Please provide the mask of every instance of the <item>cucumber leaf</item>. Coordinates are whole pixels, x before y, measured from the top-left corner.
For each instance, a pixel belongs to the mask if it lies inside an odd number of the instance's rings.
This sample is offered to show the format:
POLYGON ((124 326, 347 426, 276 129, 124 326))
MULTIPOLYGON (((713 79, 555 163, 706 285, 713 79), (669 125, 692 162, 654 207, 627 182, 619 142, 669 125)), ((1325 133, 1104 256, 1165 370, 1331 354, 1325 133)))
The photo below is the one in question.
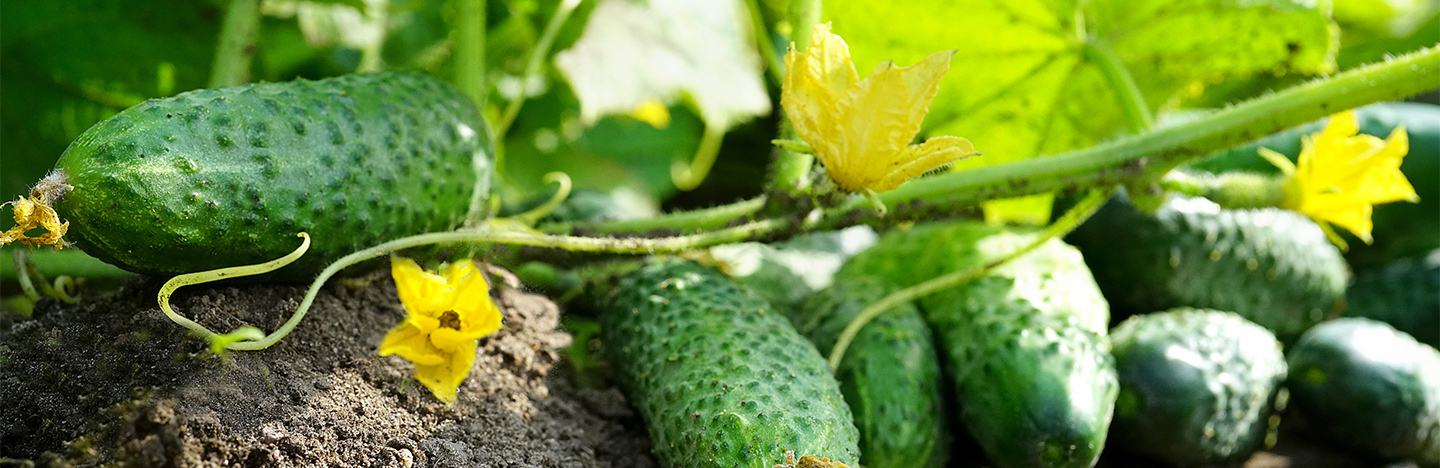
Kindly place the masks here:
POLYGON ((603 0, 596 6, 582 35, 572 47, 558 54, 555 59, 559 71, 566 77, 581 103, 581 119, 592 124, 604 115, 627 113, 647 102, 689 100, 707 125, 723 128, 770 112, 771 106, 763 80, 759 56, 754 47, 746 9, 738 0, 691 1, 687 0, 653 0, 646 2, 603 0))
MULTIPOLYGON (((1216 82, 1263 73, 1325 73, 1333 70, 1338 34, 1326 10, 1307 0, 961 0, 957 1, 915 0, 876 2, 865 0, 832 0, 825 3, 825 16, 849 43, 858 68, 865 70, 887 60, 911 64, 937 49, 952 48, 957 52, 925 125, 929 133, 964 136, 985 154, 956 164, 956 170, 999 164, 1089 146, 1121 133, 1126 127, 1121 101, 1096 64, 1087 58, 1086 46, 1107 48, 1132 76, 1152 113, 1216 82)), ((1049 196, 989 204, 987 217, 1042 223, 1049 218, 1049 196)))
POLYGON ((70 142, 91 125, 147 98, 165 96, 204 86, 209 72, 211 58, 222 12, 211 2, 187 0, 160 0, 137 2, 118 2, 106 0, 70 0, 62 1, 0 1, 0 84, 0 123, 0 197, 9 200, 29 190, 30 185, 47 173, 70 142))

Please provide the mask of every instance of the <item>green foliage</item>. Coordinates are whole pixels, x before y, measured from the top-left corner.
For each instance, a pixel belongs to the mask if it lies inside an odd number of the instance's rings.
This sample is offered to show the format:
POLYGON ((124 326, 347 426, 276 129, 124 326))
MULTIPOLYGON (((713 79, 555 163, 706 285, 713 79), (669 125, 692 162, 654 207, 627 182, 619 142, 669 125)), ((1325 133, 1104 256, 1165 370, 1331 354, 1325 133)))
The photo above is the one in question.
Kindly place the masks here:
MULTIPOLYGON (((1120 133, 1126 127, 1121 92, 1108 83, 1099 65, 1085 53, 1087 47, 1109 49, 1133 78, 1151 111, 1171 104, 1206 85, 1226 79, 1287 71, 1310 74, 1333 71, 1337 32, 1325 13, 1313 3, 1294 0, 1237 1, 1233 0, 1140 1, 1120 0, 1041 2, 1037 1, 973 0, 943 3, 930 0, 875 2, 863 0, 833 0, 826 3, 826 16, 850 43, 859 69, 867 69, 887 59, 906 65, 935 50, 950 48, 957 51, 926 125, 930 133, 964 136, 986 155, 956 164, 957 169, 989 166, 1088 146, 1120 133)), ((1044 220, 1048 215, 1048 199, 1038 199, 1001 210, 1012 218, 1044 220)))
POLYGON ((119 2, 104 0, 69 0, 65 1, 9 1, 0 3, 0 56, 4 56, 4 66, 0 68, 0 119, 5 123, 0 130, 0 160, 4 160, 4 170, 0 172, 0 196, 11 200, 45 174, 69 143, 92 124, 149 97, 166 96, 206 85, 220 12, 208 1, 163 1, 119 2))
POLYGON ((770 111, 770 101, 766 93, 759 57, 754 49, 750 22, 739 0, 712 0, 701 2, 668 1, 646 2, 601 1, 591 16, 584 33, 571 48, 556 54, 556 63, 580 101, 583 121, 593 122, 603 115, 628 112, 646 101, 673 102, 682 98, 692 102, 706 125, 726 128, 770 111))

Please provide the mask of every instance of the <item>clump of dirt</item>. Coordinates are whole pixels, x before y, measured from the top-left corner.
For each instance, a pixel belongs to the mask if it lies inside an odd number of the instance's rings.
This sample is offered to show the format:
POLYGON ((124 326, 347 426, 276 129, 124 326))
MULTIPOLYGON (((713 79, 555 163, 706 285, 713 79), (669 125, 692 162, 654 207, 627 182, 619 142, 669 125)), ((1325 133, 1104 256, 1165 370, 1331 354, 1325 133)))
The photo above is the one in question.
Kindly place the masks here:
MULTIPOLYGON (((324 288, 307 318, 294 333, 270 349, 216 357, 199 341, 165 318, 153 301, 158 282, 141 282, 73 307, 42 302, 34 319, 0 324, 0 425, 0 457, 34 460, 38 465, 107 463, 147 466, 593 466, 654 467, 641 421, 616 389, 582 387, 558 357, 571 338, 558 328, 559 310, 545 298, 520 291, 511 276, 501 275, 496 291, 506 318, 501 332, 482 340, 478 359, 455 405, 444 405, 410 377, 411 365, 398 358, 378 358, 374 349, 386 331, 404 317, 388 276, 379 273, 348 284, 324 288)), ((286 319, 305 291, 295 286, 247 285, 184 289, 174 299, 178 310, 214 330, 229 330, 248 323, 271 331, 286 319)))

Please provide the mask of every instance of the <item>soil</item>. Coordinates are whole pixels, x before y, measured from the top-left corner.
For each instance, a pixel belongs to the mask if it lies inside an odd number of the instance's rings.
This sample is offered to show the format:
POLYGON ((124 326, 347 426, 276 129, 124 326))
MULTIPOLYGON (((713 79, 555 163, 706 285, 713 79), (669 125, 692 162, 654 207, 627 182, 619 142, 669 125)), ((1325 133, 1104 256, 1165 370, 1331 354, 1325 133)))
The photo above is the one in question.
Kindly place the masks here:
MULTIPOLYGON (((477 361, 454 406, 441 403, 410 377, 411 366, 403 359, 377 357, 374 349, 386 331, 404 316, 389 276, 381 272, 363 278, 337 281, 322 290, 306 320, 287 338, 268 350, 216 355, 161 314, 154 300, 160 282, 146 279, 73 306, 42 300, 32 319, 16 321, 0 312, 0 466, 55 466, 112 464, 126 466, 311 466, 655 467, 641 420, 619 392, 591 374, 575 372, 561 356, 573 338, 559 327, 560 310, 544 297, 521 291, 512 275, 497 272, 497 296, 506 318, 501 332, 482 340, 477 361)), ((173 299, 178 311, 216 331, 249 324, 271 331, 286 319, 304 294, 302 287, 252 284, 182 289, 173 299)), ((1384 466, 1310 440, 1286 422, 1277 448, 1257 454, 1242 465, 1249 468, 1384 466)), ((977 446, 959 436, 951 466, 987 466, 977 446)), ((1100 466, 1159 466, 1156 462, 1108 450, 1100 466)))
MULTIPOLYGON (((81 465, 112 463, 137 466, 365 466, 654 467, 641 421, 617 390, 584 384, 559 358, 572 337, 559 328, 559 310, 546 298, 520 291, 511 276, 503 275, 496 293, 505 316, 502 331, 482 340, 478 359, 454 406, 441 403, 410 377, 412 367, 401 358, 376 356, 375 348, 386 331, 404 317, 389 276, 379 273, 326 286, 304 322, 287 338, 268 350, 213 355, 202 341, 189 336, 161 313, 155 303, 156 281, 142 281, 72 307, 43 300, 32 319, 0 325, 0 464, 81 465)), ((302 287, 265 285, 182 288, 174 302, 179 312, 217 331, 248 324, 271 331, 286 319, 304 293, 302 287)))

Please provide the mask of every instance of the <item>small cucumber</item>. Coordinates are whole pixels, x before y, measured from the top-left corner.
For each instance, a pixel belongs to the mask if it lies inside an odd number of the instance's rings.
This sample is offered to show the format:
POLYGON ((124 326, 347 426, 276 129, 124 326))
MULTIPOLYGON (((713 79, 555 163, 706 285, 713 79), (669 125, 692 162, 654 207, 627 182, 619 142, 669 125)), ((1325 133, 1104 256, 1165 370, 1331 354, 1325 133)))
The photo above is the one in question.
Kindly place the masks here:
POLYGON ((1336 443, 1386 458, 1411 458, 1427 466, 1440 465, 1440 352, 1383 323, 1361 318, 1344 318, 1318 325, 1305 334, 1289 353, 1289 375, 1290 407, 1306 426, 1336 443))
MULTIPOLYGON (((940 386, 940 369, 930 330, 915 305, 905 304, 898 309, 881 315, 861 329, 850 345, 835 374, 860 432, 861 464, 870 468, 915 468, 944 466, 948 445, 940 386)), ((810 297, 801 309, 793 309, 790 318, 798 330, 812 341, 822 353, 830 350, 842 331, 865 307, 889 294, 894 288, 879 280, 856 278, 841 280, 810 297)))
MULTIPOLYGON (((1372 216, 1374 224, 1374 243, 1369 245, 1352 238, 1346 257, 1356 267, 1371 267, 1402 258, 1423 255, 1428 251, 1440 248, 1440 106, 1420 103, 1382 103, 1356 109, 1356 117, 1361 133, 1385 138, 1397 127, 1404 126, 1409 136, 1409 153, 1400 168, 1414 187, 1421 200, 1417 203, 1393 203, 1376 206, 1372 216)), ((1190 167, 1215 173, 1239 171, 1275 173, 1276 169, 1257 154, 1260 147, 1265 147, 1296 159, 1300 151, 1302 138, 1323 128, 1325 121, 1317 121, 1266 137, 1251 143, 1220 152, 1190 167)))
POLYGON ((1421 257, 1399 260, 1375 269, 1360 272, 1347 290, 1345 316, 1368 318, 1386 323, 1433 347, 1440 347, 1440 249, 1421 257))
POLYGON ((1343 259, 1313 222, 1292 212, 1277 209, 1225 210, 1202 198, 1171 197, 1154 214, 1143 213, 1118 196, 1067 238, 1081 250, 1106 296, 1116 308, 1136 313, 1180 307, 1193 307, 1232 311, 1276 333, 1283 340, 1293 339, 1313 324, 1339 313, 1348 273, 1343 259))
POLYGON ((57 164, 55 177, 72 187, 55 206, 61 216, 70 222, 70 239, 89 254, 125 269, 142 273, 171 274, 265 261, 287 254, 297 246, 296 232, 306 231, 314 238, 310 252, 277 274, 277 278, 306 279, 333 259, 361 248, 406 235, 454 228, 463 221, 474 193, 488 194, 491 141, 477 111, 465 96, 445 83, 418 73, 383 73, 327 79, 200 90, 138 104, 86 130, 66 151, 57 164))
POLYGON ((835 378, 817 349, 761 298, 718 272, 686 261, 660 260, 623 275, 611 297, 602 305, 601 333, 605 353, 630 401, 638 408, 650 432, 655 453, 664 465, 675 467, 746 467, 767 468, 785 461, 786 452, 853 464, 858 457, 858 433, 835 378))
POLYGON ((1261 448, 1272 428, 1271 419, 1277 394, 1287 372, 1280 344, 1269 331, 1230 312, 1188 309, 1132 316, 1110 332, 1121 386, 1110 441, 1117 448, 1151 455, 1177 466, 1209 465, 1242 460, 1261 448))
MULTIPOLYGON (((1003 467, 1088 467, 1094 465, 1104 445, 1118 389, 1107 333, 1108 307, 1078 251, 1054 239, 1034 251, 968 283, 921 299, 920 305, 932 330, 938 335, 960 408, 960 418, 996 465, 1003 467)), ((849 260, 836 278, 872 275, 887 279, 899 286, 909 286, 945 273, 981 265, 1033 242, 1036 234, 1009 232, 976 223, 929 224, 887 235, 874 247, 849 260)))

